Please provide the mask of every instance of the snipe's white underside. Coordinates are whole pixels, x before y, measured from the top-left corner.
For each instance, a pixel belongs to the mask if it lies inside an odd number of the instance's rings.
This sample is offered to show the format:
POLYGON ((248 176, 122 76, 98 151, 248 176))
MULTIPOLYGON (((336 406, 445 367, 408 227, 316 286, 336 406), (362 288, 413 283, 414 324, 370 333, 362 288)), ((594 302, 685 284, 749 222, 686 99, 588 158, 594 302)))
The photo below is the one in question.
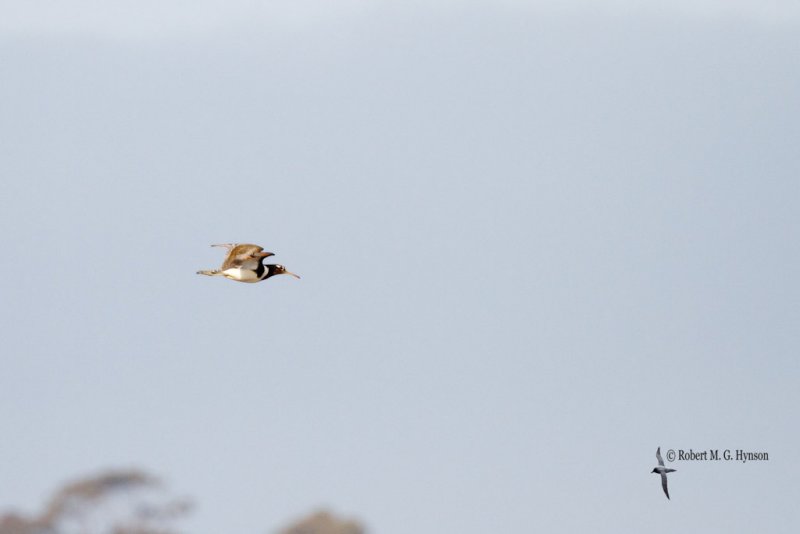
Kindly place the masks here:
POLYGON ((226 278, 238 281, 254 283, 259 281, 259 278, 253 270, 240 268, 230 268, 223 271, 223 274, 226 278))

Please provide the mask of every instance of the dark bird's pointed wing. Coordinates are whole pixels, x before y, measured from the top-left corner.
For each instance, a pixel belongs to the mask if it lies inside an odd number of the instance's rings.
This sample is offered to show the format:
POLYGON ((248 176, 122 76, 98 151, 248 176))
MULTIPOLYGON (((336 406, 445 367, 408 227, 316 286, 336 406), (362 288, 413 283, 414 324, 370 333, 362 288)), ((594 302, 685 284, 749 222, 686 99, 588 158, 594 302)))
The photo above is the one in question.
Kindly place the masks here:
POLYGON ((664 466, 664 462, 660 452, 660 445, 657 450, 656 457, 657 455, 658 465, 660 466, 664 466))
POLYGON ((667 482, 667 475, 663 473, 661 475, 661 481, 663 490, 667 498, 670 499, 667 482))

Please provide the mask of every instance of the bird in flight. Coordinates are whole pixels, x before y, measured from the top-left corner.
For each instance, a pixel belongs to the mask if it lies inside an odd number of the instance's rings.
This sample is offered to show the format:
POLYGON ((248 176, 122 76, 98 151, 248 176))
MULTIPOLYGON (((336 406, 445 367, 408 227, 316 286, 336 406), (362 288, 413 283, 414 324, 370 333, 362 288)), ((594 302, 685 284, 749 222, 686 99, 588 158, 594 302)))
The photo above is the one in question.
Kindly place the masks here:
POLYGON ((196 273, 209 276, 221 276, 236 281, 250 283, 259 282, 276 275, 287 274, 299 279, 299 275, 289 272, 284 266, 277 264, 263 264, 263 259, 275 255, 271 252, 265 252, 263 248, 257 245, 228 243, 212 245, 210 246, 226 248, 228 252, 220 268, 215 270, 201 270, 196 273))
POLYGON ((673 469, 664 467, 664 462, 660 452, 660 447, 659 445, 656 455, 659 465, 650 472, 660 474, 661 478, 662 487, 665 494, 668 499, 670 499, 668 490, 667 481, 667 473, 674 472, 677 470, 673 469))

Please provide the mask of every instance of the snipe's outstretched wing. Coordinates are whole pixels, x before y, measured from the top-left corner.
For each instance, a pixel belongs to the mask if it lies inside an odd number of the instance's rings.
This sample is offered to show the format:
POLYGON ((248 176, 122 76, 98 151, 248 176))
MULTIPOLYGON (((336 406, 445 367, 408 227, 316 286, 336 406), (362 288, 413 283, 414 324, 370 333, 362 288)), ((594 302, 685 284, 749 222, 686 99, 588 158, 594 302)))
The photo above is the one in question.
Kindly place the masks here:
POLYGON ((223 247, 227 249, 228 253, 225 258, 220 269, 222 271, 231 268, 257 269, 263 258, 275 255, 270 252, 264 252, 263 247, 252 244, 220 244, 211 246, 223 247))

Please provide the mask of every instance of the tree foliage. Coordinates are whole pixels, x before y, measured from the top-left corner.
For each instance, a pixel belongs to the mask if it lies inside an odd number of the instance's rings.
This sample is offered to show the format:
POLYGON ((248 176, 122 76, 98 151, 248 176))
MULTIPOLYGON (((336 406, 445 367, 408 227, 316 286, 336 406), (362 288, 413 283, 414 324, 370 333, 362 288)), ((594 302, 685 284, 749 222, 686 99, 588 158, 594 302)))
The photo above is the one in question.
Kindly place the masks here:
POLYGON ((191 505, 188 500, 173 497, 167 493, 158 479, 146 473, 136 470, 120 470, 107 472, 68 483, 55 492, 39 514, 29 517, 11 513, 0 516, 0 534, 176 534, 175 523, 189 512, 191 505))
POLYGON ((328 512, 324 511, 319 511, 303 519, 283 530, 279 534, 365 534, 364 528, 358 523, 352 520, 345 520, 337 518, 328 512))
MULTIPOLYGON (((137 470, 115 470, 69 482, 56 491, 38 514, 27 516, 15 513, 0 514, 0 534, 178 534, 177 523, 191 511, 191 504, 186 498, 177 498, 169 494, 158 479, 147 473, 137 470)), ((356 521, 337 517, 326 511, 317 511, 282 530, 278 534, 365 534, 365 529, 356 521)))

